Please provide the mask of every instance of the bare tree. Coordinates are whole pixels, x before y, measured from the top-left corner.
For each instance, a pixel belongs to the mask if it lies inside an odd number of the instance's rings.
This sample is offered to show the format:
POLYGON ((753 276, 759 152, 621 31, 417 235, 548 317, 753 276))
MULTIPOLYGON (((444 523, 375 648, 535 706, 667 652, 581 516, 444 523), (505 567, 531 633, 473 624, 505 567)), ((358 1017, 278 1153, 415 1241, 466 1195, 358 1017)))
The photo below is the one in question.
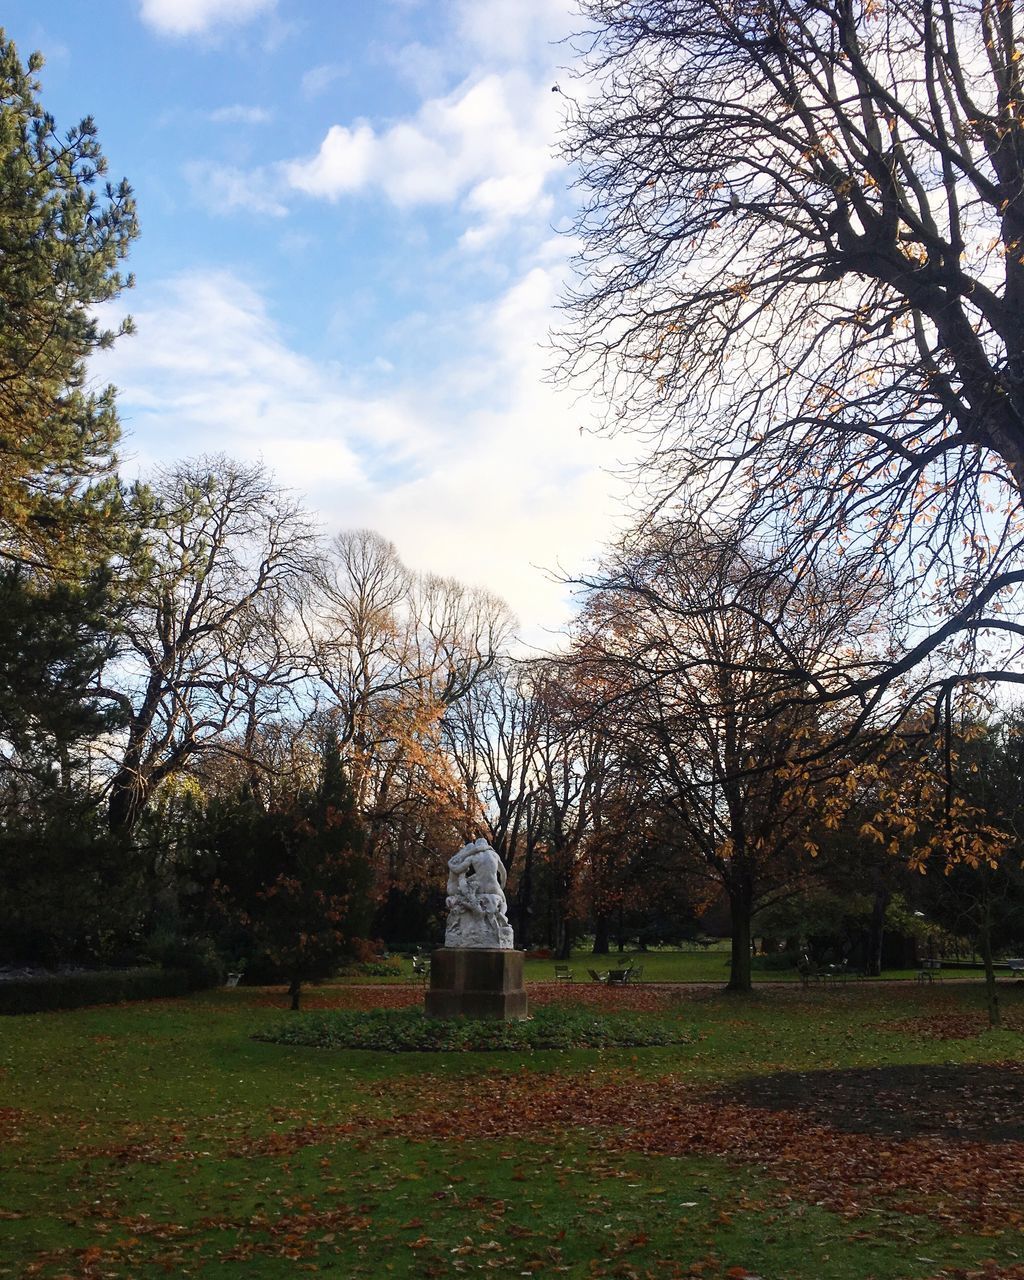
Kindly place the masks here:
POLYGON ((541 730, 541 703, 534 696, 533 665, 505 659, 495 664, 472 688, 447 711, 444 722, 445 742, 466 791, 479 808, 479 819, 487 836, 510 872, 517 863, 525 830, 528 804, 538 785, 536 770, 538 743, 541 730))
POLYGON ((512 622, 506 606, 494 596, 440 576, 414 574, 403 565, 393 544, 371 530, 345 531, 335 539, 318 588, 304 606, 305 623, 329 715, 333 716, 370 836, 369 844, 382 884, 404 881, 421 868, 423 852, 451 839, 465 823, 465 798, 442 741, 444 716, 498 660, 510 637, 512 622))
POLYGON ((584 679, 600 687, 605 729, 638 776, 646 778, 645 798, 657 804, 675 828, 680 867, 697 868, 726 892, 733 922, 731 988, 750 989, 751 927, 754 910, 798 880, 807 854, 816 854, 825 785, 842 794, 835 761, 820 755, 815 771, 800 760, 825 732, 820 716, 779 683, 778 670, 797 656, 801 667, 811 668, 848 643, 853 622, 847 600, 823 582, 794 599, 785 584, 766 585, 756 559, 738 543, 712 548, 689 540, 689 531, 666 524, 624 547, 588 601, 572 656, 584 679))
POLYGON ((262 719, 275 717, 306 671, 290 638, 289 614, 315 561, 315 530, 296 502, 276 486, 261 465, 237 463, 218 455, 178 464, 159 470, 143 497, 142 555, 127 584, 120 652, 101 692, 120 706, 128 724, 123 739, 118 741, 109 791, 109 822, 114 829, 129 829, 137 822, 155 785, 206 752, 246 749, 262 719))
POLYGON ((957 679, 1024 679, 1018 664, 1024 629, 1010 617, 1024 579, 1024 306, 1024 94, 1020 6, 1011 0, 816 0, 583 0, 591 28, 582 93, 570 107, 566 147, 585 197, 576 232, 582 241, 577 288, 568 296, 563 373, 596 381, 608 395, 609 427, 647 435, 656 494, 709 511, 742 512, 780 568, 798 578, 818 556, 840 554, 893 600, 894 644, 886 655, 838 654, 832 666, 790 675, 817 698, 857 700, 864 720, 876 715, 889 687, 909 673, 940 699, 957 679))

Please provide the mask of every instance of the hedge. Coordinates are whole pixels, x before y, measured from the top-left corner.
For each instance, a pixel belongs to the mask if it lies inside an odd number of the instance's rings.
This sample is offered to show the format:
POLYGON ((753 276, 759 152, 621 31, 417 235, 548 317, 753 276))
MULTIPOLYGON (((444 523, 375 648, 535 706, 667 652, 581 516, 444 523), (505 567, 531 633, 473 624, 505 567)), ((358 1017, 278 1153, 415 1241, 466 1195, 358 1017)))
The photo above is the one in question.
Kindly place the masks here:
POLYGON ((187 971, 176 969, 140 968, 127 970, 89 971, 77 973, 37 976, 0 982, 0 1015, 24 1014, 110 1003, 185 995, 191 989, 187 971))

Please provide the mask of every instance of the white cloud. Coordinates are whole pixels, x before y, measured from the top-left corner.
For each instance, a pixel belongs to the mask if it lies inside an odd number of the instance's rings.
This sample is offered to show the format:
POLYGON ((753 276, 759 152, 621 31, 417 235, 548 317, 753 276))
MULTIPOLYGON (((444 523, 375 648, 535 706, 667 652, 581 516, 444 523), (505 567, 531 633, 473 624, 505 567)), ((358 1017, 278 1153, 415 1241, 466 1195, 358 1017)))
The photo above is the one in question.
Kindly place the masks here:
MULTIPOLYGON (((166 283, 159 295, 133 308, 138 332, 95 361, 94 376, 117 383, 128 439, 143 470, 156 461, 217 450, 242 458, 262 457, 283 483, 303 493, 328 530, 364 525, 380 529, 414 567, 458 577, 504 595, 520 617, 526 635, 538 643, 567 617, 566 592, 543 572, 559 564, 575 569, 608 536, 615 509, 603 463, 614 461, 609 443, 578 434, 585 411, 541 380, 546 358, 540 348, 549 324, 561 268, 534 267, 493 304, 450 318, 468 336, 466 345, 429 382, 376 394, 361 391, 340 372, 317 364, 288 346, 259 292, 229 273, 182 275, 166 283)), ((394 352, 381 350, 373 364, 385 368, 394 352)))
POLYGON ((399 207, 463 201, 466 210, 488 228, 497 228, 526 214, 548 212, 540 194, 547 176, 558 167, 551 151, 558 118, 558 104, 552 105, 549 87, 542 89, 519 72, 492 74, 463 85, 452 94, 426 101, 412 119, 400 121, 380 131, 367 121, 331 126, 314 158, 284 166, 286 182, 306 195, 334 200, 360 192, 378 191, 399 207))
POLYGON ((184 174, 197 197, 209 213, 221 215, 241 210, 260 215, 284 218, 288 211, 275 194, 276 181, 263 169, 244 170, 207 161, 195 161, 184 166, 184 174))
POLYGON ((578 28, 581 20, 567 0, 457 0, 455 8, 456 27, 459 37, 480 55, 494 63, 522 65, 532 60, 553 66, 568 60, 568 52, 562 42, 578 28))
POLYGON ((347 73, 343 65, 335 63, 329 63, 316 66, 306 71, 301 78, 301 89, 304 96, 308 99, 315 98, 327 90, 333 83, 347 73))
POLYGON ((257 106, 248 106, 241 104, 235 104, 215 109, 209 113, 208 118, 211 122, 219 124, 239 124, 258 125, 268 123, 273 119, 273 113, 265 108, 257 106))
POLYGON ((276 7, 276 0, 140 0, 140 18, 160 34, 177 37, 206 34, 215 28, 242 24, 257 16, 271 12, 276 7))

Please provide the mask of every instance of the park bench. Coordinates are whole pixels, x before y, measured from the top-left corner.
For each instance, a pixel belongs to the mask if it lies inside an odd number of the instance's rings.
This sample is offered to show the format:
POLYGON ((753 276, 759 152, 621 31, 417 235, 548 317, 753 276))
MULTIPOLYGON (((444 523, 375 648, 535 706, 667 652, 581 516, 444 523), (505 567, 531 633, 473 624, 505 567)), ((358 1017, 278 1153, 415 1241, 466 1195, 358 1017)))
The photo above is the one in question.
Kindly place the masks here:
POLYGON ((565 964, 554 964, 556 981, 567 982, 574 982, 574 972, 565 964))

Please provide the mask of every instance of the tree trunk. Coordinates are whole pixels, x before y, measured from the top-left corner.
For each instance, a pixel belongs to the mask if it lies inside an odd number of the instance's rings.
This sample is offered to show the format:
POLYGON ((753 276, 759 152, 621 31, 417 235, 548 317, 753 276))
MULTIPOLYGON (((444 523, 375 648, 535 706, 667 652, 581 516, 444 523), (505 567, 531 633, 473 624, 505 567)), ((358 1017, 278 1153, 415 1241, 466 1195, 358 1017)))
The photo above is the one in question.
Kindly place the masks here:
POLYGON ((596 955, 608 955, 610 948, 610 921, 607 914, 597 914, 595 918, 595 932, 592 953, 596 955))
POLYGON ((983 925, 980 939, 984 966, 987 1009, 990 1027, 999 1027, 1001 1022, 999 1003, 993 959, 990 924, 986 913, 986 918, 983 925))
POLYGON ((301 983, 301 978, 292 978, 289 987, 288 993, 291 999, 290 1008, 293 1011, 300 1011, 300 1005, 301 983))
POLYGON ((732 921, 731 946, 731 972, 727 989, 732 991, 749 992, 752 988, 751 944, 752 893, 749 884, 742 883, 729 891, 729 897, 732 921))
POLYGON ((517 898, 517 928, 516 933, 519 947, 524 950, 531 950, 532 940, 533 855, 532 846, 528 842, 525 854, 522 874, 520 877, 517 898))
POLYGON ((869 927, 867 953, 865 967, 868 974, 874 977, 880 976, 882 969, 882 953, 884 934, 885 913, 891 897, 890 889, 879 878, 876 882, 869 927))
POLYGON ((130 832, 139 820, 145 807, 147 796, 147 787, 135 769, 128 767, 122 767, 112 780, 108 804, 108 825, 111 830, 117 832, 130 832))

